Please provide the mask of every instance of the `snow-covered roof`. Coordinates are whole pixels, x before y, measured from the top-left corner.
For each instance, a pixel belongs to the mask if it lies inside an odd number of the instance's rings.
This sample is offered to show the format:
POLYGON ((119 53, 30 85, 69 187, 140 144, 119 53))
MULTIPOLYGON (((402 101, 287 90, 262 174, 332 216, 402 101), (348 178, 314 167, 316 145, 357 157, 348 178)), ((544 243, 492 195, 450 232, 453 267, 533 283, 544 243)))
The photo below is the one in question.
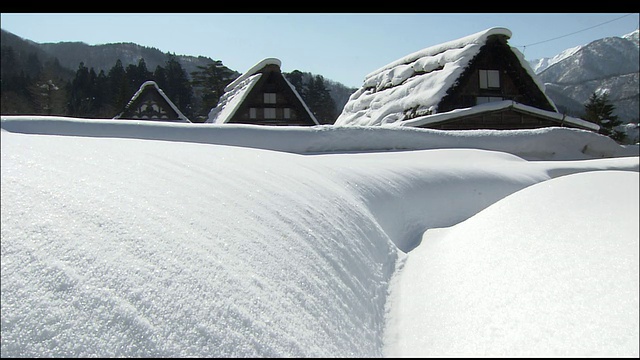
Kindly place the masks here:
MULTIPOLYGON (((251 90, 260 79, 262 75, 261 70, 268 65, 276 65, 279 69, 281 66, 281 61, 276 58, 267 58, 262 60, 253 66, 251 68, 225 87, 225 92, 221 97, 217 106, 210 110, 206 123, 213 123, 220 124, 227 123, 235 114, 237 110, 251 90)), ((283 76, 284 80, 291 89, 295 95, 315 124, 319 125, 319 123, 304 101, 291 83, 283 76)))
POLYGON ((253 74, 250 76, 245 73, 225 88, 225 92, 221 97, 218 103, 218 105, 210 110, 206 123, 214 123, 221 124, 226 123, 233 117, 240 105, 260 78, 261 78, 262 74, 253 74))
POLYGON ((251 68, 225 87, 225 92, 228 92, 242 83, 244 80, 260 71, 263 68, 268 65, 275 65, 281 68, 281 61, 276 58, 267 58, 262 60, 253 66, 251 68))
POLYGON ((457 109, 448 112, 424 116, 405 121, 401 121, 391 125, 406 126, 411 126, 418 127, 426 125, 439 123, 451 119, 463 117, 491 111, 496 111, 509 108, 525 113, 533 114, 538 116, 556 120, 561 123, 568 123, 573 125, 579 127, 596 131, 600 129, 599 125, 578 118, 572 117, 556 112, 549 111, 526 105, 510 100, 503 100, 505 101, 487 103, 475 106, 469 108, 457 109))
MULTIPOLYGON (((153 86, 159 94, 176 113, 181 121, 191 123, 191 122, 177 107, 166 95, 156 82, 151 80, 143 83, 125 107, 126 109, 133 105, 136 100, 145 92, 147 87, 153 86)), ((113 118, 118 120, 123 115, 124 111, 113 118)))
MULTIPOLYGON (((495 27, 461 38, 417 51, 380 68, 366 76, 362 87, 352 94, 335 123, 337 125, 381 125, 403 121, 407 109, 417 109, 418 113, 429 114, 436 114, 438 105, 449 89, 455 84, 490 36, 501 35, 510 38, 512 34, 510 30, 502 27, 495 27)), ((545 93, 544 84, 539 80, 522 54, 515 47, 510 48, 543 94, 545 93)), ((556 109, 552 100, 546 97, 550 104, 556 109)))

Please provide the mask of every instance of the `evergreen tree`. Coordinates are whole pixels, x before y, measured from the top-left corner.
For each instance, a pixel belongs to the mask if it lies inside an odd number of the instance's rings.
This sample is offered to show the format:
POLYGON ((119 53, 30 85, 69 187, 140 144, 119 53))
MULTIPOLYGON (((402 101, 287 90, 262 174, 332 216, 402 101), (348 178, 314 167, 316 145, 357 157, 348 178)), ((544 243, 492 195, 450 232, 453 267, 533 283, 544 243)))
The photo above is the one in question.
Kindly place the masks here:
POLYGON ((79 66, 74 79, 72 80, 68 98, 67 111, 72 116, 89 116, 93 110, 92 97, 92 87, 89 69, 85 67, 82 61, 79 66))
POLYGON ((170 55, 163 70, 156 69, 156 73, 160 76, 156 77, 156 81, 167 96, 180 110, 186 116, 190 118, 193 114, 192 104, 193 92, 191 85, 186 72, 174 55, 170 55))
POLYGON ((226 86, 239 76, 236 72, 231 70, 224 66, 220 60, 218 60, 211 64, 206 66, 198 66, 199 71, 192 72, 192 83, 196 91, 200 94, 201 102, 200 110, 197 114, 205 119, 210 110, 217 105, 220 98, 223 94, 226 86))
POLYGON ((600 133, 604 135, 608 136, 617 141, 622 141, 624 137, 624 133, 614 129, 617 126, 623 123, 618 120, 617 116, 613 114, 615 107, 610 101, 608 97, 608 93, 604 92, 602 95, 598 95, 594 92, 590 97, 585 105, 585 110, 584 119, 597 124, 600 125, 600 133))
POLYGON ((111 97, 110 102, 112 107, 118 110, 112 116, 116 115, 124 109, 135 92, 137 90, 131 90, 125 69, 124 68, 120 59, 118 59, 113 67, 109 71, 107 76, 109 85, 109 89, 111 93, 111 97))
MULTIPOLYGON (((153 80, 153 73, 147 69, 146 64, 143 58, 141 58, 137 65, 131 64, 127 66, 126 71, 126 75, 129 82, 129 88, 133 90, 134 92, 138 90, 143 83, 150 80, 153 80)), ((130 95, 133 96, 133 94, 130 95)))
POLYGON ((304 83, 304 74, 298 70, 295 70, 289 74, 285 74, 285 76, 290 83, 294 86, 296 90, 305 101, 306 103, 307 91, 307 87, 304 83))
POLYGON ((95 78, 94 93, 95 94, 97 111, 96 116, 102 118, 111 118, 121 111, 124 109, 117 109, 112 105, 111 100, 111 92, 109 86, 109 80, 103 69, 101 70, 95 78))
POLYGON ((336 118, 335 103, 324 83, 324 78, 320 75, 316 75, 312 80, 309 86, 306 102, 312 112, 320 124, 333 124, 336 118))
POLYGON ((166 72, 165 68, 159 65, 158 65, 155 70, 153 74, 153 77, 160 88, 163 88, 167 83, 167 79, 166 72))

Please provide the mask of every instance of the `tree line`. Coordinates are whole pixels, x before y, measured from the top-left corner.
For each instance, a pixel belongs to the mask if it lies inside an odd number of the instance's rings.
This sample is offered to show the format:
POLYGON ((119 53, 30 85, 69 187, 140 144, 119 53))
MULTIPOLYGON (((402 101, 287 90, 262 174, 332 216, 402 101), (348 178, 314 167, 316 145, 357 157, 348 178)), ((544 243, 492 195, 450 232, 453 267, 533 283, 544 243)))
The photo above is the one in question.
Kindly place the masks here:
MULTIPOLYGON (((125 67, 119 59, 108 72, 103 70, 97 71, 81 62, 74 74, 70 75, 60 66, 57 60, 40 62, 36 53, 29 54, 27 61, 21 61, 11 47, 2 46, 2 65, 1 83, 2 101, 2 114, 54 115, 89 118, 112 118, 121 112, 143 83, 150 80, 155 81, 173 103, 193 122, 204 122, 211 108, 216 106, 227 85, 237 78, 240 74, 224 66, 220 60, 206 66, 198 66, 198 71, 192 72, 190 78, 175 56, 170 54, 164 66, 158 65, 153 71, 149 70, 143 58, 136 64, 130 64, 125 67)), ((322 76, 305 73, 296 70, 291 73, 282 73, 296 89, 321 124, 332 124, 337 116, 334 102, 322 76)))

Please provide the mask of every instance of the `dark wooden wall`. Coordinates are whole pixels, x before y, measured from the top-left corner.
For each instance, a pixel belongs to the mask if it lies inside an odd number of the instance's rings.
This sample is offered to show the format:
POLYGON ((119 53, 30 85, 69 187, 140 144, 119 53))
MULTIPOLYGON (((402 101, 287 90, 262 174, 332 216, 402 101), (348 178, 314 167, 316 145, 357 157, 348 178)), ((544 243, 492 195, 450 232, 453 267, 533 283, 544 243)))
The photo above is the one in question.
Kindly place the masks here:
POLYGON ((264 125, 286 125, 310 126, 317 125, 311 118, 298 98, 284 78, 277 65, 270 64, 261 70, 262 76, 253 87, 243 103, 239 107, 232 119, 228 122, 235 123, 253 124, 264 125), (276 108, 276 119, 265 119, 263 112, 264 108, 276 108), (276 93, 276 104, 265 104, 263 94, 265 93, 276 93), (250 116, 250 108, 257 108, 257 116, 254 120, 250 116), (290 108, 290 119, 284 119, 284 108, 290 108))

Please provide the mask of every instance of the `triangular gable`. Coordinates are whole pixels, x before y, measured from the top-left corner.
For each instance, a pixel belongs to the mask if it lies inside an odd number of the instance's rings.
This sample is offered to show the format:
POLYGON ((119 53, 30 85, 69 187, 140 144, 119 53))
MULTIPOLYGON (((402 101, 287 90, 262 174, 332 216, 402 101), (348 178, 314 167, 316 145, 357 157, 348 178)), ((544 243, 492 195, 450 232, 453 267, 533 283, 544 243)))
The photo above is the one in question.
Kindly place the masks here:
POLYGON ((191 122, 175 105, 165 94, 154 81, 145 81, 126 106, 123 112, 114 117, 114 119, 152 120, 157 121, 184 122, 189 123, 191 122))
MULTIPOLYGON (((419 117, 439 113, 438 108, 442 101, 459 83, 462 76, 490 38, 495 37, 503 37, 508 40, 511 36, 511 31, 505 28, 496 27, 465 37, 418 51, 382 67, 366 76, 362 87, 352 94, 335 123, 337 125, 376 125, 391 124, 419 117)), ((544 87, 519 51, 515 48, 509 47, 525 73, 531 78, 537 92, 551 110, 557 111, 552 101, 544 92, 544 87)))
POLYGON ((225 92, 221 97, 217 106, 211 109, 206 122, 218 124, 235 123, 274 125, 320 125, 315 117, 294 87, 280 72, 281 63, 279 59, 273 58, 268 58, 259 62, 224 88, 225 92), (276 93, 278 99, 285 99, 283 105, 279 104, 267 105, 261 103, 263 94, 272 92, 276 93), (264 107, 275 109, 276 114, 274 118, 265 119, 264 107))

